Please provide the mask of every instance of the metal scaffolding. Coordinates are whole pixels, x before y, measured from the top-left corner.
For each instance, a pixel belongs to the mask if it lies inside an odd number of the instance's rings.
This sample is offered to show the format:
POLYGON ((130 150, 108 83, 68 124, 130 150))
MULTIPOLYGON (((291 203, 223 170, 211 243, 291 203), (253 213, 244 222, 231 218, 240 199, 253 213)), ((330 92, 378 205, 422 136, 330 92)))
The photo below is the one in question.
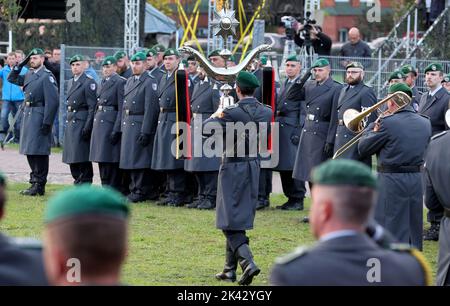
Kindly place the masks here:
POLYGON ((124 49, 129 55, 135 52, 139 45, 139 16, 140 0, 124 0, 125 9, 125 13, 124 36, 124 49))

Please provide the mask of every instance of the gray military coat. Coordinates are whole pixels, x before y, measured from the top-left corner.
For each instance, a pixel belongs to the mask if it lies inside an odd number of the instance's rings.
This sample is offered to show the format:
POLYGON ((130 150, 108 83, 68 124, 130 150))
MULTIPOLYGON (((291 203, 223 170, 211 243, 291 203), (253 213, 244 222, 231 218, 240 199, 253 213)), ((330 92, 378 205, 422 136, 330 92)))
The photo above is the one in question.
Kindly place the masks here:
POLYGON ((429 117, 431 122, 433 135, 441 132, 447 129, 445 121, 445 113, 449 107, 450 95, 445 88, 442 88, 435 93, 431 99, 428 98, 429 92, 424 93, 421 98, 418 112, 425 115, 429 117))
POLYGON ((319 87, 315 81, 309 81, 305 87, 305 101, 306 115, 298 149, 296 155, 293 176, 296 179, 304 181, 310 181, 310 175, 312 168, 325 161, 328 157, 324 155, 324 148, 326 143, 334 144, 335 139, 337 115, 336 110, 338 100, 341 88, 340 84, 330 77, 319 87))
POLYGON ((11 72, 8 78, 10 82, 23 87, 25 98, 20 130, 20 146, 19 153, 25 155, 50 155, 51 147, 51 132, 47 135, 42 134, 40 129, 44 124, 52 126, 58 111, 59 101, 56 81, 52 73, 43 66, 35 73, 31 69, 24 77, 11 72))
POLYGON ((116 145, 111 144, 110 137, 112 133, 120 133, 121 123, 122 108, 124 97, 124 87, 127 80, 114 73, 108 80, 104 79, 97 90, 97 104, 94 119, 90 148, 90 161, 105 163, 118 163, 120 159, 120 140, 116 145))
POLYGON ((125 169, 146 169, 150 168, 152 161, 152 157, 153 145, 159 112, 157 96, 157 84, 155 78, 145 71, 137 81, 134 76, 129 78, 125 86, 124 99, 122 114, 122 124, 121 126, 122 136, 120 156, 120 168, 125 169), (146 134, 150 139, 150 143, 144 147, 137 141, 141 134, 146 134))
POLYGON ((417 248, 422 249, 423 208, 421 171, 404 171, 400 170, 390 171, 384 171, 380 168, 414 166, 419 167, 423 165, 424 157, 431 135, 431 125, 428 119, 415 112, 411 106, 408 107, 380 120, 380 130, 376 132, 373 131, 374 122, 368 126, 360 140, 357 147, 362 157, 369 157, 373 154, 377 154, 378 170, 379 193, 375 213, 375 220, 389 231, 401 242, 411 244, 417 248))
POLYGON ((218 171, 220 166, 221 160, 220 156, 212 157, 206 157, 203 148, 210 148, 214 151, 214 138, 209 138, 203 137, 202 131, 203 125, 203 121, 209 118, 218 108, 220 101, 220 92, 217 86, 214 89, 214 83, 210 80, 203 82, 197 82, 194 86, 191 102, 192 117, 191 122, 191 151, 192 157, 185 160, 184 167, 186 171, 194 172, 211 171, 218 171))
POLYGON ((63 162, 67 164, 87 162, 89 161, 90 148, 90 139, 83 139, 82 135, 83 131, 92 132, 93 121, 96 103, 97 103, 97 85, 93 78, 83 73, 76 82, 73 78, 69 81, 69 88, 67 96, 67 105, 68 109, 64 139, 63 162))

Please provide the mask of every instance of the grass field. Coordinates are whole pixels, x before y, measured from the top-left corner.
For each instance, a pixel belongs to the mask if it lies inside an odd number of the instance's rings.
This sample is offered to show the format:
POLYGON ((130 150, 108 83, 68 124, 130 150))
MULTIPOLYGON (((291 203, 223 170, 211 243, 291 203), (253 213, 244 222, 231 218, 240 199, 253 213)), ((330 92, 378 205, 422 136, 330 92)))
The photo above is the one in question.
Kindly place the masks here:
MULTIPOLYGON (((123 273, 122 282, 133 285, 219 285, 224 284, 214 280, 214 274, 222 270, 224 258, 224 238, 220 231, 215 228, 215 212, 194 210, 183 208, 161 207, 153 203, 132 205, 132 211, 129 254, 123 273)), ((309 213, 309 199, 305 200, 306 210, 301 212, 288 212, 275 210, 275 206, 283 203, 286 199, 281 195, 273 195, 271 199, 271 209, 257 212, 254 230, 248 232, 256 261, 262 270, 261 274, 254 279, 253 285, 268 285, 268 275, 275 258, 292 250, 299 245, 311 245, 314 241, 307 224, 300 223, 301 218, 309 213)), ((39 198, 31 198, 18 195, 19 190, 24 189, 27 184, 10 184, 8 188, 9 199, 5 218, 0 224, 0 231, 13 236, 28 236, 40 238, 43 227, 43 212, 47 198, 65 186, 47 185, 47 196, 39 198)), ((437 242, 424 242, 424 253, 435 273, 437 254, 437 242)))

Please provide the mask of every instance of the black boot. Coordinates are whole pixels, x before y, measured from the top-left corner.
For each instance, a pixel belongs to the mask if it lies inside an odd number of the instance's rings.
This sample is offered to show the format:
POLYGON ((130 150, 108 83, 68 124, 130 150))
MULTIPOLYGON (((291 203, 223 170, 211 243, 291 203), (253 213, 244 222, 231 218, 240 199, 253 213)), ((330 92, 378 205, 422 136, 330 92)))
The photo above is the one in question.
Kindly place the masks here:
POLYGON ((226 259, 223 271, 215 275, 215 279, 230 282, 235 282, 236 280, 237 259, 231 249, 227 243, 226 254, 226 259))
POLYGON ((426 241, 438 241, 439 239, 440 223, 438 222, 431 222, 431 225, 429 229, 424 232, 423 239, 426 241))
POLYGON ((188 208, 196 208, 202 203, 204 199, 204 195, 199 195, 198 198, 191 203, 185 206, 188 208))
POLYGON ((250 285, 254 277, 260 273, 260 269, 258 268, 253 260, 253 256, 251 252, 250 248, 248 244, 243 244, 237 249, 236 254, 243 272, 242 277, 238 280, 239 285, 250 285))
POLYGON ((29 189, 21 191, 20 193, 21 195, 32 196, 41 196, 45 194, 45 185, 37 183, 33 183, 31 187, 29 189))

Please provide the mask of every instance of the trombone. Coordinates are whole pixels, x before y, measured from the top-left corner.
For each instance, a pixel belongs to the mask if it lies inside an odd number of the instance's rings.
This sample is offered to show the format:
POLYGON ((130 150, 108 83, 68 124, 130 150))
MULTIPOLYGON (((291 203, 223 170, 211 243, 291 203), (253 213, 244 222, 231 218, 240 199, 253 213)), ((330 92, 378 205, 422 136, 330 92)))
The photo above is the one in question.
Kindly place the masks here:
MULTIPOLYGON (((398 108, 396 112, 404 108, 410 103, 411 99, 406 93, 398 91, 389 95, 369 108, 364 111, 360 112, 354 109, 349 109, 344 112, 343 117, 344 125, 351 131, 358 134, 336 151, 332 158, 332 159, 336 159, 353 146, 359 141, 363 134, 365 130, 364 124, 363 120, 373 112, 380 109, 386 103, 391 99, 397 104, 398 108)), ((377 118, 376 122, 385 116, 393 114, 394 113, 387 113, 387 111, 380 111, 381 113, 377 118)))

